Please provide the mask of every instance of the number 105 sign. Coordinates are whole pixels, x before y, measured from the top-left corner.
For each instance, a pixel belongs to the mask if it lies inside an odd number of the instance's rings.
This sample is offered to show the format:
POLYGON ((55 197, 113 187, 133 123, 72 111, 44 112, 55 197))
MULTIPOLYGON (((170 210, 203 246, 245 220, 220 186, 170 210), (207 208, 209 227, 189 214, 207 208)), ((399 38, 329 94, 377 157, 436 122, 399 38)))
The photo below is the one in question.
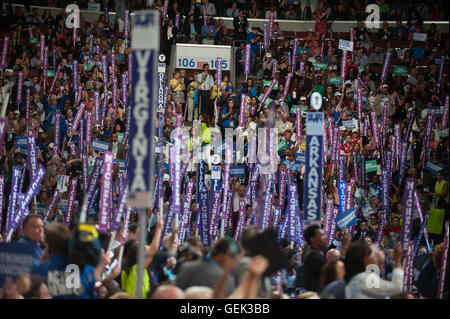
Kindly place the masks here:
POLYGON ((231 47, 229 46, 206 45, 200 46, 194 46, 190 44, 176 44, 176 68, 193 69, 202 69, 204 64, 209 64, 211 70, 217 70, 217 58, 220 57, 222 58, 222 70, 229 71, 230 67, 231 47))

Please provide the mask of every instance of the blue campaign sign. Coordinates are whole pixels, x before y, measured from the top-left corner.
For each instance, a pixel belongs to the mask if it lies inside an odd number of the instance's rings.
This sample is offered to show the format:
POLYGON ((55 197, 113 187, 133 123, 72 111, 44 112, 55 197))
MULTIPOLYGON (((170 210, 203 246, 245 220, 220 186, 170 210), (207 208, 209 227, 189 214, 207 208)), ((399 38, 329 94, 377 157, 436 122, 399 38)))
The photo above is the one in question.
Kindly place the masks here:
POLYGON ((338 228, 341 229, 345 229, 350 227, 357 223, 357 219, 354 207, 350 209, 348 210, 343 214, 339 215, 335 220, 338 228))
POLYGON ((27 137, 25 136, 16 136, 15 139, 16 143, 16 147, 21 149, 23 148, 27 149, 27 137))
POLYGON ((37 207, 37 214, 41 214, 39 215, 44 216, 45 214, 46 209, 46 205, 44 204, 38 204, 37 207))
POLYGON ((109 150, 109 143, 107 142, 102 141, 97 139, 93 139, 92 142, 92 146, 93 150, 98 151, 104 152, 109 150))
POLYGON ((430 161, 428 161, 425 166, 424 169, 432 173, 433 174, 437 174, 437 172, 442 170, 443 168, 444 167, 438 164, 435 164, 430 161))
POLYGON ((128 205, 139 208, 150 208, 152 204, 151 182, 153 173, 151 169, 154 160, 153 156, 154 150, 154 125, 155 111, 157 107, 158 89, 157 69, 158 67, 158 57, 160 48, 159 23, 159 12, 155 11, 136 11, 134 16, 133 25, 131 29, 132 62, 131 87, 131 100, 130 135, 129 142, 131 149, 128 170, 128 179, 130 187, 128 198, 128 205))
POLYGON ((340 39, 338 49, 340 49, 346 51, 353 51, 353 43, 352 41, 340 39))
POLYGON ((303 153, 296 153, 295 156, 295 163, 299 164, 302 163, 304 164, 305 162, 306 155, 303 153))
POLYGON ((125 170, 126 168, 126 160, 114 160, 114 163, 119 163, 119 170, 125 170))
POLYGON ((238 166, 231 166, 230 169, 230 174, 231 178, 235 177, 235 176, 243 178, 245 177, 245 169, 244 165, 240 165, 238 166))
POLYGON ((6 277, 11 277, 14 281, 23 274, 29 273, 33 266, 33 254, 34 248, 29 245, 21 243, 14 242, 12 243, 0 243, 0 287, 3 287, 6 277))
POLYGON ((166 64, 161 62, 159 63, 158 64, 158 82, 157 109, 162 112, 164 108, 164 98, 165 80, 166 64))
POLYGON ((304 189, 303 195, 304 197, 303 204, 304 216, 304 220, 307 224, 320 222, 321 218, 321 201, 323 166, 323 145, 324 123, 324 114, 321 112, 308 112, 306 115, 306 163, 304 189))
POLYGON ((355 128, 355 124, 353 120, 342 120, 342 125, 346 128, 355 128))

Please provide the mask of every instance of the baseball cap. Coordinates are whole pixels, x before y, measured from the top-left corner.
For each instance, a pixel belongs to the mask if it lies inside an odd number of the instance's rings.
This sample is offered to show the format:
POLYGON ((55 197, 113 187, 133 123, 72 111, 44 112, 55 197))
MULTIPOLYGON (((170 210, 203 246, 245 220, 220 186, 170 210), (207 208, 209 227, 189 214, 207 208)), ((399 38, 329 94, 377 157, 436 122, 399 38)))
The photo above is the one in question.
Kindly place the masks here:
POLYGON ((15 114, 20 114, 20 111, 19 110, 15 110, 14 113, 15 114))
POLYGON ((272 57, 271 53, 267 52, 269 53, 266 53, 266 57, 268 58, 272 57))
POLYGON ((352 85, 352 82, 349 80, 348 80, 344 82, 344 86, 351 85, 352 85))
POLYGON ((338 90, 335 94, 335 96, 341 96, 342 95, 338 90))
POLYGON ((388 88, 388 86, 389 85, 386 84, 382 85, 382 88, 388 88))
POLYGON ((301 96, 303 97, 300 97, 300 101, 306 101, 306 97, 305 96, 301 96))

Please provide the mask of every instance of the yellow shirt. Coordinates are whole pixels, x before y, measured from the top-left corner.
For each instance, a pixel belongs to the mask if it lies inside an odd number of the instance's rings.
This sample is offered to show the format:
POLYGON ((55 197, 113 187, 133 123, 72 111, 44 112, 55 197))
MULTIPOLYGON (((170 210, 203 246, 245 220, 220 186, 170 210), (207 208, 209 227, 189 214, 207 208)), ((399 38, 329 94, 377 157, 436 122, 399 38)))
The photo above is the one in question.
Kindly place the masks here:
POLYGON ((171 89, 174 84, 175 86, 175 88, 171 90, 174 92, 183 90, 182 89, 182 83, 179 81, 173 78, 174 79, 171 79, 169 83, 170 83, 171 89))
MULTIPOLYGON (((121 276, 121 285, 123 290, 128 294, 136 298, 137 284, 137 264, 131 267, 131 269, 128 274, 124 271, 122 271, 121 276)), ((150 280, 147 269, 144 269, 143 281, 142 294, 142 298, 145 299, 147 298, 147 295, 150 289, 150 280)))

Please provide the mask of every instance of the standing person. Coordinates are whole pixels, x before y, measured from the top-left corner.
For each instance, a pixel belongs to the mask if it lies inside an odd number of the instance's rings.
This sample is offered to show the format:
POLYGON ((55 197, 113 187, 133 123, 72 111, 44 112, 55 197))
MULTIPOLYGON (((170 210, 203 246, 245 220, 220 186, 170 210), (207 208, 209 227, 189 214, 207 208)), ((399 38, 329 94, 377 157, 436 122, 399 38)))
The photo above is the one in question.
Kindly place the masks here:
POLYGON ((441 170, 436 173, 437 180, 434 188, 434 192, 430 192, 429 195, 431 196, 432 202, 430 209, 430 214, 429 219, 427 225, 427 229, 430 235, 436 244, 442 242, 444 237, 444 230, 445 220, 448 220, 449 196, 449 186, 448 182, 444 178, 445 173, 441 170))
POLYGON ((250 65, 250 74, 254 74, 254 66, 256 58, 256 55, 259 49, 259 47, 257 39, 258 27, 254 27, 250 30, 253 32, 248 33, 246 42, 247 44, 251 44, 250 65))
POLYGON ((325 264, 326 260, 325 255, 325 251, 327 247, 327 236, 323 230, 317 225, 311 225, 305 230, 304 234, 306 242, 310 246, 310 250, 306 257, 304 261, 304 281, 305 289, 309 291, 320 292, 320 282, 322 269, 325 264))
POLYGON ((315 33, 320 35, 320 40, 324 40, 327 30, 327 19, 329 16, 330 12, 330 8, 326 9, 323 2, 321 1, 317 4, 317 8, 315 14, 316 18, 315 29, 315 33))
POLYGON ((22 223, 23 231, 23 236, 19 239, 18 243, 26 244, 33 247, 33 265, 37 267, 40 263, 40 259, 42 252, 40 245, 44 240, 45 237, 44 232, 44 225, 42 216, 37 214, 29 214, 24 218, 22 223))
POLYGON ((198 90, 199 98, 199 103, 200 113, 205 113, 211 116, 214 115, 214 110, 211 101, 211 91, 214 85, 214 81, 212 76, 209 72, 209 64, 203 64, 203 72, 197 75, 197 80, 199 84, 198 90))
POLYGON ((391 282, 378 277, 379 275, 370 271, 366 271, 366 266, 376 266, 378 253, 375 246, 370 246, 364 241, 357 241, 352 243, 347 252, 345 260, 345 275, 344 279, 347 285, 345 293, 347 299, 382 299, 402 293, 404 272, 402 266, 402 247, 399 245, 395 247, 393 259, 394 261, 394 268, 391 282), (379 284, 375 287, 368 287, 367 282, 376 280, 379 284))
POLYGON ((233 19, 234 33, 234 40, 237 41, 245 41, 247 37, 247 30, 248 24, 247 17, 244 16, 244 10, 240 9, 238 15, 238 16, 233 19))
POLYGON ((168 23, 163 27, 163 33, 161 41, 161 49, 162 53, 166 56, 166 62, 168 66, 170 64, 171 52, 171 47, 175 40, 175 37, 178 33, 178 29, 175 27, 173 19, 169 19, 168 23))

